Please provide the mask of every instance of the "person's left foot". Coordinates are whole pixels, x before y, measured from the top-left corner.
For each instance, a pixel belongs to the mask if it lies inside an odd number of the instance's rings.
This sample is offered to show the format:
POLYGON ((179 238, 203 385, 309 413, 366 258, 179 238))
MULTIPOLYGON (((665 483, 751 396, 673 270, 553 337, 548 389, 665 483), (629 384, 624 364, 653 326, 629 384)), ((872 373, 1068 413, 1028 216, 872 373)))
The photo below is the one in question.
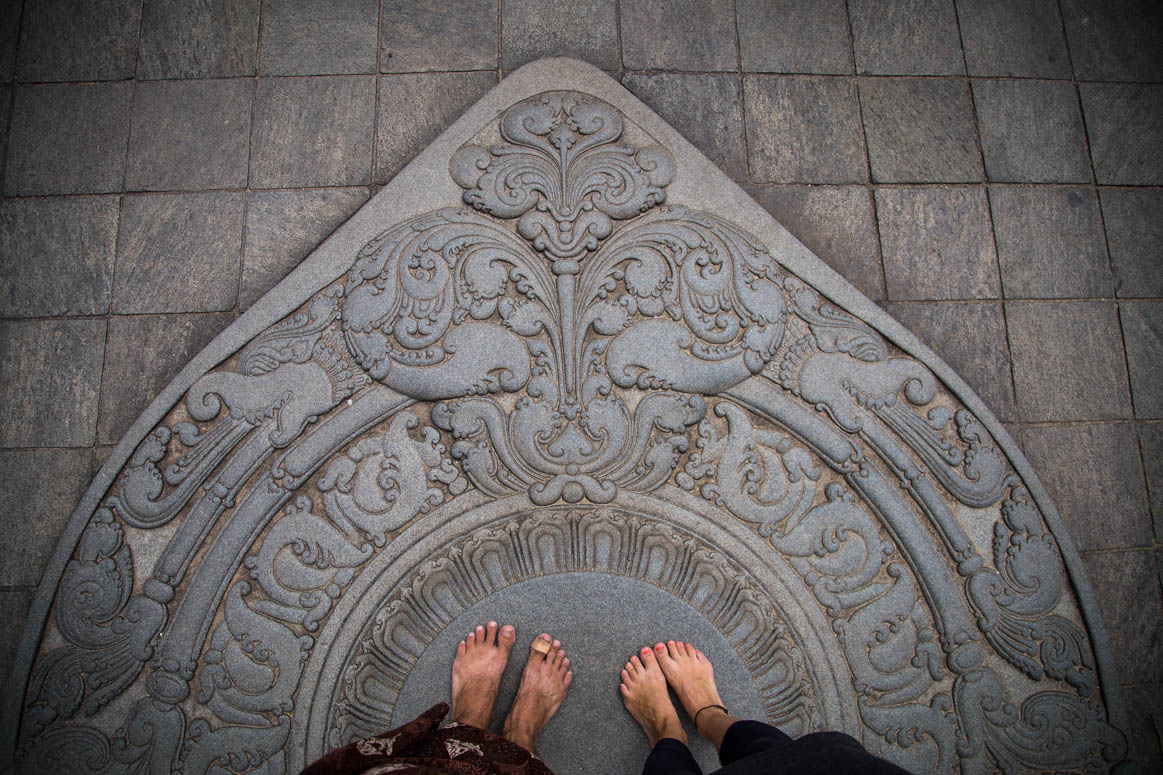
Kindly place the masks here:
POLYGON ((504 723, 502 736, 536 755, 536 742, 543 728, 560 706, 572 681, 572 673, 569 669, 570 661, 565 655, 560 642, 543 633, 532 642, 528 659, 513 706, 504 723))
POLYGON ((510 624, 499 628, 497 622, 491 621, 485 626, 478 626, 458 646, 452 669, 452 721, 467 724, 484 730, 488 730, 499 684, 515 640, 515 630, 510 624))

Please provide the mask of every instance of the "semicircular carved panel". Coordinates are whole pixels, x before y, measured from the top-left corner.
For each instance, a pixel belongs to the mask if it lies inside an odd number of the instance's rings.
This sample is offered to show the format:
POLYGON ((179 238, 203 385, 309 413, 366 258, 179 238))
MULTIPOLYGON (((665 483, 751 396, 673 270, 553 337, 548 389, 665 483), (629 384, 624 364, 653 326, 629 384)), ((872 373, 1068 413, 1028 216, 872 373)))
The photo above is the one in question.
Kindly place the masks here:
MULTIPOLYGON (((725 543, 708 548, 697 526, 637 527, 636 547, 654 529, 672 564, 693 559, 741 592, 731 611, 771 629, 732 635, 760 681, 785 657, 798 673, 764 690, 799 699, 797 718, 810 729, 841 717, 812 701, 819 688, 801 666, 823 665, 848 688, 864 741, 916 772, 1089 771, 1129 765, 1116 697, 1045 511, 985 427, 925 366, 786 269, 760 238, 724 217, 670 201, 667 188, 680 171, 675 157, 609 103, 578 91, 557 91, 517 101, 448 160, 463 201, 389 225, 365 243, 346 273, 198 380, 137 448, 87 521, 61 577, 24 697, 16 768, 30 772, 274 772, 303 761, 303 674, 333 646, 329 635, 375 569, 407 551, 413 536, 446 532, 459 513, 503 500, 523 503, 526 515, 485 534, 449 535, 432 569, 444 571, 503 535, 511 558, 544 535, 561 562, 581 562, 583 544, 564 541, 591 530, 625 531, 644 501, 705 518, 725 543), (737 559, 746 547, 794 570, 793 604, 830 623, 830 638, 808 648, 737 559)), ((418 575, 386 603, 371 633, 388 659, 414 659, 388 635, 423 610, 425 583, 418 575)), ((311 675, 313 697, 340 696, 350 670, 395 670, 365 661, 311 675)), ((367 731, 383 708, 358 708, 361 725, 334 718, 334 739, 367 731)), ((498 559, 513 581, 536 570, 498 559)))

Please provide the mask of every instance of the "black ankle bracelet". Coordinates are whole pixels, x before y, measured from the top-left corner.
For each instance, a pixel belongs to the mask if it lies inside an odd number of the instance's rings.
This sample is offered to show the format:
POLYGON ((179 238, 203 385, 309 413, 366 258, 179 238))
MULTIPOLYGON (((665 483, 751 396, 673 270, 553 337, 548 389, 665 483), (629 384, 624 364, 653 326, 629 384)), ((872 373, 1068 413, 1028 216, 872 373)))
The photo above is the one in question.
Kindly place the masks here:
POLYGON ((697 721, 699 714, 706 710, 713 708, 717 708, 723 711, 724 713, 729 715, 729 712, 725 706, 717 704, 712 704, 699 709, 694 715, 692 720, 697 729, 697 721))

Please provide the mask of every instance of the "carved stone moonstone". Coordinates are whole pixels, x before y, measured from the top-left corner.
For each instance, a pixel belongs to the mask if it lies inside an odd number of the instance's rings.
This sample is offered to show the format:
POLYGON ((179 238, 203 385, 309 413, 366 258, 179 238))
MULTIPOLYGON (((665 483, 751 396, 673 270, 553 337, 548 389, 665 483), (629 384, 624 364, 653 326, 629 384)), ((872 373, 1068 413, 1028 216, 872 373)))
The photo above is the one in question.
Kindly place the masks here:
POLYGON ((523 640, 546 628, 566 641, 578 680, 541 748, 558 771, 623 772, 639 766, 647 746, 616 699, 617 669, 633 649, 660 637, 685 637, 709 650, 733 710, 768 719, 794 734, 838 728, 915 773, 1131 771, 1118 682, 1080 563, 1031 467, 975 394, 926 348, 819 261, 657 117, 598 70, 571 60, 546 60, 521 69, 485 97, 272 292, 198 356, 128 433, 77 509, 35 603, 17 673, 28 686, 7 700, 5 754, 20 772, 294 772, 328 749, 385 729, 446 696, 451 649, 470 627, 491 617, 516 623, 523 640), (597 754, 576 729, 609 742, 597 754))

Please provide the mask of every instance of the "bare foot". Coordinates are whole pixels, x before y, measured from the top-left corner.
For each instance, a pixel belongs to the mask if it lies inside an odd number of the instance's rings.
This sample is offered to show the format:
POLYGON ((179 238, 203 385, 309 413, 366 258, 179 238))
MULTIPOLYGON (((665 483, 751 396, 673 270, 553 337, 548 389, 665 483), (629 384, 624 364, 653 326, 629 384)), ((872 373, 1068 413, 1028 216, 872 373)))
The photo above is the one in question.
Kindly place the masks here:
POLYGON ((490 723, 497 690, 515 640, 515 629, 509 625, 498 628, 497 622, 491 621, 485 626, 477 626, 458 646, 452 669, 452 709, 451 720, 487 730, 490 723))
POLYGON ((639 655, 632 657, 621 672, 622 681, 620 689, 626 709, 642 728, 652 748, 660 739, 673 738, 687 744, 687 738, 668 693, 666 679, 650 647, 644 647, 639 655))
POLYGON ((536 754, 535 743, 543 728, 560 706, 572 681, 572 673, 569 669, 570 661, 565 655, 560 642, 543 633, 533 642, 513 706, 503 725, 503 737, 536 754))
POLYGON ((723 705, 714 680, 712 664, 703 653, 690 644, 679 641, 670 640, 665 644, 657 643, 654 648, 661 669, 668 683, 674 690, 688 716, 698 725, 697 713, 701 709, 714 705, 723 705))

